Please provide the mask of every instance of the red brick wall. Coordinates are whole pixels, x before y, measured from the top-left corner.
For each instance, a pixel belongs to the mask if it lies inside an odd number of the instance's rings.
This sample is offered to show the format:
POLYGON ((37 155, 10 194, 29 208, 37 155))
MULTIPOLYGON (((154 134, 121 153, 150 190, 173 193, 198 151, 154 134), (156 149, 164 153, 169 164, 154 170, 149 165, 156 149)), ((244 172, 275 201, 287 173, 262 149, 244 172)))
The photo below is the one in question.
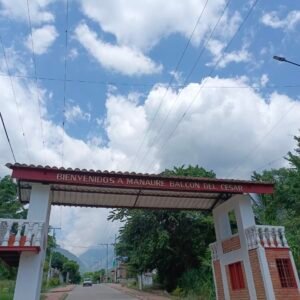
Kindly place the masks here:
POLYGON ((249 250, 249 256, 252 272, 255 286, 257 298, 257 300, 262 300, 266 299, 266 297, 261 268, 258 257, 257 250, 258 249, 252 249, 254 250, 249 250))
POLYGON ((233 237, 228 239, 222 242, 223 253, 227 253, 232 251, 237 250, 241 248, 240 241, 240 240, 239 236, 235 236, 233 237))
POLYGON ((223 285, 221 271, 220 263, 219 260, 217 260, 213 262, 214 271, 215 275, 215 279, 217 292, 218 300, 223 300, 225 299, 223 285))
POLYGON ((276 259, 281 258, 290 258, 289 255, 289 249, 271 248, 267 248, 269 249, 265 249, 269 268, 275 294, 276 300, 299 300, 300 298, 300 294, 297 288, 283 288, 282 289, 279 275, 276 264, 276 259))
POLYGON ((245 287, 244 289, 236 290, 232 290, 232 283, 231 285, 229 270, 228 265, 224 267, 226 267, 226 272, 228 281, 228 285, 230 297, 231 300, 250 300, 250 298, 247 283, 245 271, 243 261, 242 264, 242 268, 245 285, 245 287))

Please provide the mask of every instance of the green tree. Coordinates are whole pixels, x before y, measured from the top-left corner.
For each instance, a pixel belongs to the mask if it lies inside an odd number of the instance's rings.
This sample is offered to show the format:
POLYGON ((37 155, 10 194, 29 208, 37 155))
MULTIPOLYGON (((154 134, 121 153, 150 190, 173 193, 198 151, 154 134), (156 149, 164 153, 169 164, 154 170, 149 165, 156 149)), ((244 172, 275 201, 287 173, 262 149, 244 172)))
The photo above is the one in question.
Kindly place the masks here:
POLYGON ((287 158, 286 158, 290 163, 293 169, 294 168, 299 174, 300 170, 300 136, 294 136, 295 141, 297 142, 297 146, 295 150, 295 153, 289 152, 288 153, 287 158))
POLYGON ((69 260, 63 264, 63 273, 66 279, 68 273, 69 275, 69 281, 72 283, 79 283, 81 279, 80 273, 79 270, 79 265, 75 261, 69 260))
POLYGON ((285 226, 287 238, 290 246, 292 249, 298 269, 300 269, 300 137, 293 137, 297 142, 297 147, 294 152, 288 152, 286 159, 290 164, 290 168, 285 168, 266 170, 260 173, 255 172, 252 177, 253 180, 262 181, 271 181, 275 183, 275 191, 273 195, 261 195, 260 199, 257 203, 255 210, 258 222, 262 224, 281 225, 285 226))
POLYGON ((0 181, 0 218, 25 218, 27 212, 19 201, 17 195, 17 187, 15 183, 13 181, 10 176, 4 176, 0 181))
POLYGON ((103 269, 100 270, 92 272, 85 272, 82 277, 85 278, 89 278, 95 283, 100 282, 102 281, 105 274, 105 270, 103 269))
MULTIPOLYGON (((147 210, 114 209, 109 217, 110 220, 117 220, 126 222, 120 231, 119 241, 116 248, 118 256, 127 256, 129 266, 137 273, 155 269, 158 271, 158 280, 162 284, 170 291, 174 289, 185 272, 192 269, 200 269, 206 264, 205 260, 208 244, 215 240, 213 222, 211 214, 191 211, 147 210)), ((207 177, 214 178, 215 174, 211 171, 207 171, 200 167, 183 166, 170 170, 166 170, 161 174, 177 176, 207 177)))
POLYGON ((61 272, 63 272, 63 267, 64 265, 68 260, 65 256, 58 252, 53 252, 52 254, 51 263, 51 267, 54 268, 58 269, 61 272))
MULTIPOLYGON (((13 181, 10 176, 4 176, 0 181, 0 218, 22 218, 26 217, 26 211, 20 203, 17 198, 17 186, 13 181)), ((0 261, 0 279, 15 279, 16 275, 16 268, 9 267, 0 261)))

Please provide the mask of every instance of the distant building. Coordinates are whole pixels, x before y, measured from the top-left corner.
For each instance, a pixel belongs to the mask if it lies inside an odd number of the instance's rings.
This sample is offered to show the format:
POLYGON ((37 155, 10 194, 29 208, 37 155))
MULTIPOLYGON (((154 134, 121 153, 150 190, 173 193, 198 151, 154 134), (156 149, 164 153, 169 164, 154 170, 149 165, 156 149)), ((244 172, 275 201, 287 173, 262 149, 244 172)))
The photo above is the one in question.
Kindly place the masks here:
POLYGON ((127 273, 128 275, 127 268, 127 264, 122 262, 121 262, 118 267, 117 270, 117 281, 120 282, 124 282, 127 278, 127 273))

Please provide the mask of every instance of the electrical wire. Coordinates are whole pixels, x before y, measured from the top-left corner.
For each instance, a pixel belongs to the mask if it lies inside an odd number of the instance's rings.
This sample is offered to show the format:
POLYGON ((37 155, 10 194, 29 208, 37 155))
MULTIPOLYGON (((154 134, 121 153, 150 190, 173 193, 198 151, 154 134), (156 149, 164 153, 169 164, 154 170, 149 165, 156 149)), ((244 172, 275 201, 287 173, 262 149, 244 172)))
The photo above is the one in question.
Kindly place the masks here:
MULTIPOLYGON (((150 124, 137 150, 133 160, 129 169, 132 169, 134 165, 138 155, 150 131, 149 129, 150 129, 156 118, 160 110, 164 100, 169 90, 172 85, 174 80, 174 76, 171 76, 171 77, 168 84, 164 94, 160 101, 159 105, 154 114, 152 120, 151 118, 150 124)), ((206 0, 206 1, 196 22, 195 25, 183 50, 173 72, 176 74, 189 46, 196 30, 201 20, 208 3, 208 0, 206 0)))
POLYGON ((69 4, 68 0, 66 0, 66 10, 65 27, 66 25, 65 34, 65 48, 64 67, 64 76, 63 99, 63 113, 62 130, 63 128, 62 137, 62 146, 61 161, 61 165, 64 166, 64 145, 65 125, 65 121, 66 123, 65 114, 66 99, 67 83, 67 65, 68 45, 68 37, 69 17, 69 4))
POLYGON ((27 0, 27 6, 28 24, 30 32, 31 41, 32 55, 34 70, 34 77, 36 85, 37 94, 38 112, 39 110, 40 126, 41 132, 42 146, 44 150, 45 148, 45 143, 43 126, 41 110, 41 101, 39 92, 37 76, 36 57, 34 48, 34 44, 32 28, 31 17, 30 13, 29 0, 27 0))
POLYGON ((254 172, 259 171, 265 169, 265 168, 270 166, 284 159, 284 156, 282 156, 269 162, 260 167, 259 167, 252 171, 254 172))
POLYGON ((278 120, 264 135, 259 141, 259 142, 255 144, 245 156, 241 159, 240 163, 235 166, 227 175, 226 177, 232 176, 233 173, 241 168, 241 166, 245 160, 249 159, 257 150, 258 149, 261 147, 265 140, 274 130, 283 120, 294 107, 295 106, 297 102, 295 100, 295 102, 291 104, 289 108, 278 120))
POLYGON ((2 37, 0 36, 0 41, 3 53, 5 63, 7 71, 7 73, 9 76, 12 93, 16 106, 19 122, 21 127, 21 131, 23 136, 24 141, 27 154, 27 158, 29 163, 31 161, 30 158, 30 157, 28 144, 24 129, 24 127, 20 112, 19 105, 16 94, 10 70, 6 53, 2 37))
MULTIPOLYGON (((224 49, 222 54, 216 62, 208 75, 201 85, 198 91, 187 108, 181 116, 176 124, 174 128, 168 136, 164 141, 162 145, 161 150, 162 151, 177 129, 179 125, 183 120, 189 111, 193 104, 200 94, 207 80, 207 78, 211 77, 218 65, 222 60, 225 54, 240 31, 243 27, 246 22, 255 8, 259 0, 255 0, 252 4, 243 20, 240 24, 238 28, 235 32, 231 39, 229 41, 224 49)), ((146 169, 150 168, 152 161, 146 169)))
POLYGON ((17 162, 16 159, 13 149, 11 142, 9 138, 9 137, 6 127, 3 117, 1 112, 0 111, 0 116, 1 120, 5 133, 10 149, 15 163, 17 162))
MULTIPOLYGON (((232 0, 228 0, 215 24, 208 37, 205 41, 190 71, 186 77, 184 81, 184 86, 187 85, 188 81, 192 75, 196 68, 209 42, 213 36, 220 22, 229 6, 232 0)), ((183 89, 181 89, 170 107, 163 120, 160 127, 159 127, 158 131, 150 144, 150 148, 156 143, 164 126, 168 119, 175 106, 175 104, 180 97, 181 93, 182 93, 183 89)), ((147 153, 147 151, 145 151, 144 155, 140 161, 140 163, 138 167, 138 169, 142 162, 143 163, 146 157, 147 153)))
MULTIPOLYGON (((152 87, 158 83, 154 82, 148 82, 142 83, 132 82, 134 83, 128 82, 108 81, 98 80, 80 79, 82 78, 75 79, 77 78, 66 78, 66 80, 63 78, 52 77, 42 76, 37 76, 38 81, 47 81, 62 82, 66 81, 68 83, 92 84, 97 85, 112 85, 116 86, 133 87, 152 87)), ((22 75, 13 75, 12 77, 18 78, 31 79, 35 79, 35 77, 34 76, 22 75)), ((2 74, 0 73, 1 78, 2 77, 8 77, 8 75, 3 73, 2 74)), ((182 84, 172 84, 172 86, 176 87, 178 86, 182 86, 182 84)))
MULTIPOLYGON (((158 84, 164 85, 166 83, 155 83, 157 82, 149 83, 145 82, 145 83, 128 82, 108 81, 91 80, 75 79, 67 78, 66 81, 68 84, 71 83, 91 84, 100 85, 109 85, 129 87, 139 87, 143 88, 148 87, 152 87, 158 84)), ((286 88, 300 88, 300 84, 270 84, 272 85, 258 86, 219 86, 204 86, 203 89, 247 89, 251 88, 258 89, 264 88, 263 89, 286 88)), ((37 81, 49 81, 64 82, 64 78, 46 77, 37 76, 37 81)), ((35 76, 17 75, 11 75, 12 78, 31 79, 35 79, 35 76)), ((173 83, 170 87, 181 88, 187 87, 183 84, 177 84, 173 83)), ((0 73, 0 77, 9 77, 9 74, 0 73)))
MULTIPOLYGON (((138 87, 144 88, 147 87, 152 87, 158 84, 164 85, 166 83, 137 83, 109 81, 86 80, 80 79, 73 79, 67 78, 66 81, 68 84, 71 83, 92 84, 99 85, 113 85, 117 86, 138 87)), ((294 89, 300 88, 300 84, 271 84, 263 86, 204 86, 203 89, 254 89, 258 90, 263 89, 289 88, 294 89)), ((64 79, 60 78, 48 77, 43 77, 37 76, 37 81, 51 81, 64 82, 64 79)), ((12 78, 31 79, 35 80, 35 76, 17 75, 11 75, 12 78)), ((171 87, 179 88, 183 88, 187 86, 183 84, 172 84, 171 87)), ((9 75, 7 74, 0 73, 0 77, 9 77, 9 75)))

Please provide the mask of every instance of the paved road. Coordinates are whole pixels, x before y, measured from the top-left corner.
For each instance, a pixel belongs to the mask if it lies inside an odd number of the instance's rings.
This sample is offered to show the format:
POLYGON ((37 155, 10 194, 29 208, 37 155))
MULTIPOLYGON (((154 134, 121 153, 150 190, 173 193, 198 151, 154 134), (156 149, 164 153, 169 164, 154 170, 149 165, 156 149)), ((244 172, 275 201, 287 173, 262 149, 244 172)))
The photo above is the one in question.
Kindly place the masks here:
POLYGON ((87 287, 77 286, 69 295, 66 300, 138 300, 134 298, 133 298, 114 289, 109 287, 104 284, 96 284, 91 287, 87 287))

